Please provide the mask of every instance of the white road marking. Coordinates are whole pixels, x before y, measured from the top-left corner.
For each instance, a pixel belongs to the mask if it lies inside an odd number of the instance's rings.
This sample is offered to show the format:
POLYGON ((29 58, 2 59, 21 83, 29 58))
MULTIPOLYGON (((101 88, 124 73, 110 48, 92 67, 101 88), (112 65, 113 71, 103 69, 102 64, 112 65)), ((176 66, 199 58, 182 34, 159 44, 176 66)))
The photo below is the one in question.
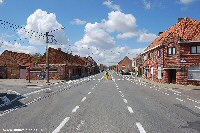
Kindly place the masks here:
POLYGON ((129 106, 127 106, 128 109, 130 113, 134 113, 131 107, 129 106))
POLYGON ((178 100, 182 102, 183 102, 183 100, 178 98, 175 98, 178 100))
POLYGON ((121 91, 118 92, 123 93, 121 91))
POLYGON ((52 90, 50 88, 47 88, 38 90, 28 93, 25 94, 22 96, 26 96, 37 93, 48 90, 52 90))
POLYGON ((86 100, 86 97, 85 97, 80 101, 83 102, 86 100))
POLYGON ((16 91, 10 90, 7 91, 12 92, 18 95, 22 95, 16 91))
POLYGON ((122 100, 126 103, 128 103, 126 99, 124 99, 122 100))
POLYGON ((200 109, 200 107, 196 106, 195 107, 199 109, 200 109))
POLYGON ((80 129, 83 125, 85 122, 85 120, 81 120, 81 122, 77 127, 76 129, 79 130, 80 130, 80 129))
POLYGON ((171 89, 170 90, 177 93, 181 93, 181 92, 171 89))
POLYGON ((139 133, 146 133, 146 132, 143 127, 138 121, 136 124, 136 126, 137 126, 139 131, 141 132, 139 133))
POLYGON ((123 93, 121 96, 124 97, 123 93))
POLYGON ((42 87, 40 86, 41 87, 37 86, 29 86, 31 87, 26 87, 30 89, 30 88, 32 89, 35 88, 33 89, 38 89, 42 87))
POLYGON ((14 129, 15 132, 19 132, 24 130, 23 129, 14 129))
POLYGON ((72 113, 75 113, 79 107, 80 106, 76 106, 72 111, 72 113))
POLYGON ((165 95, 170 95, 167 93, 165 93, 165 95))
POLYGON ((89 92, 88 95, 92 93, 90 92, 89 92))
POLYGON ((52 133, 56 133, 60 132, 61 128, 69 121, 70 117, 66 117, 60 124, 52 133))

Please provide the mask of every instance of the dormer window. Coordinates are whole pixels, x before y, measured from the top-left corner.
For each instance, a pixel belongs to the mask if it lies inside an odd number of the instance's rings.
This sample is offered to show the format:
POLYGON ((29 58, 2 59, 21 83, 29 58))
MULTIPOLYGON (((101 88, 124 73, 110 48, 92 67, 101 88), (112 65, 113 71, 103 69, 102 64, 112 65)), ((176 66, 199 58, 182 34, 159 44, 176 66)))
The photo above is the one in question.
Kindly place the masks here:
POLYGON ((191 49, 191 54, 200 54, 200 46, 192 46, 191 49))
POLYGON ((176 48, 174 47, 169 47, 168 50, 168 55, 176 55, 176 48))

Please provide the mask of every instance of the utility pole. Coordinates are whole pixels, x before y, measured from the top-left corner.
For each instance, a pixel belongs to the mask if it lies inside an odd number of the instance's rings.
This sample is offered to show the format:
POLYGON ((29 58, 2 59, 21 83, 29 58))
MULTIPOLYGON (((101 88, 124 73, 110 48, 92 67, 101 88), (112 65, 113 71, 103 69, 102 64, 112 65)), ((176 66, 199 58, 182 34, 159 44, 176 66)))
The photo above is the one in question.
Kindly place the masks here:
MULTIPOLYGON (((52 38, 51 39, 52 41, 50 43, 52 43, 55 39, 53 41, 53 36, 54 37, 53 35, 49 35, 49 32, 46 32, 46 67, 47 79, 47 83, 49 83, 50 76, 49 75, 49 67, 50 69, 49 64, 49 40, 48 37, 51 36, 52 38)), ((54 30, 52 31, 56 31, 61 29, 64 29, 64 27, 61 27, 62 28, 54 30)), ((52 32, 51 30, 50 32, 52 32)))
POLYGON ((48 38, 49 34, 48 36, 49 32, 46 32, 46 69, 47 79, 47 83, 49 83, 49 51, 48 42, 49 44, 48 38))

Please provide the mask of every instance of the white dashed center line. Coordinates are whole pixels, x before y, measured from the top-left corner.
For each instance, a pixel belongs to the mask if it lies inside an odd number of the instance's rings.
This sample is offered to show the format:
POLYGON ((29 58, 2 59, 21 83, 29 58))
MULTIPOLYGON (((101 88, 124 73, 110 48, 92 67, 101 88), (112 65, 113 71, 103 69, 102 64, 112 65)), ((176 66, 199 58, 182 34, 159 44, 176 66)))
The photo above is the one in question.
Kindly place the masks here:
POLYGON ((92 93, 90 92, 89 92, 88 95, 92 93))
POLYGON ((70 117, 66 117, 60 124, 52 133, 58 133, 65 124, 69 121, 70 117))
POLYGON ((128 103, 126 99, 124 99, 122 100, 126 103, 128 103))
POLYGON ((183 100, 178 98, 175 98, 178 100, 182 102, 183 102, 183 100))
POLYGON ((195 107, 199 109, 200 109, 200 107, 196 106, 195 107))
POLYGON ((138 128, 140 132, 141 133, 146 133, 146 132, 140 123, 137 122, 136 125, 138 128))
POLYGON ((128 109, 130 113, 134 113, 131 107, 127 106, 128 109))
POLYGON ((75 113, 79 107, 80 106, 76 106, 72 111, 72 113, 75 113))
POLYGON ((83 102, 86 100, 86 97, 85 97, 80 101, 83 102))

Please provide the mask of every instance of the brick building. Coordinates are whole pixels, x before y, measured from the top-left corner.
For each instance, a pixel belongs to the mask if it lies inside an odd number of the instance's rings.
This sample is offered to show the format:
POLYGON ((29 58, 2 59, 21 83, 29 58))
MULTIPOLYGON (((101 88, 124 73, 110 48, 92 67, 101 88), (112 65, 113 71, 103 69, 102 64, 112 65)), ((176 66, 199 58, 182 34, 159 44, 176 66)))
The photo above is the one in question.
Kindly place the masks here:
MULTIPOLYGON (((87 57, 81 57, 77 55, 74 56, 74 55, 63 52, 60 48, 56 49, 52 48, 49 48, 49 64, 50 68, 49 71, 49 75, 50 79, 58 80, 73 79, 86 76, 89 74, 95 74, 97 70, 94 68, 98 68, 97 65, 97 63, 93 60, 91 61, 92 58, 91 57, 85 58, 87 57), (89 68, 90 70, 87 69, 89 68)), ((44 53, 44 54, 41 58, 37 63, 37 64, 32 67, 31 72, 31 79, 44 79, 42 78, 46 77, 46 53, 44 53)))
POLYGON ((161 32, 159 36, 154 41, 151 45, 147 47, 142 55, 144 60, 143 67, 143 75, 145 78, 159 82, 169 83, 186 84, 200 85, 200 29, 200 22, 196 20, 189 18, 179 18, 178 23, 173 26, 164 32, 161 32))
MULTIPOLYGON (((74 55, 63 52, 60 48, 58 49, 49 48, 49 65, 50 67, 49 72, 50 79, 61 80, 78 78, 97 73, 99 69, 96 62, 91 58, 93 57, 81 57, 77 55, 74 56, 74 55)), ((22 79, 28 79, 28 72, 27 67, 29 66, 31 67, 30 72, 30 79, 33 80, 38 80, 43 79, 47 76, 46 73, 46 54, 45 52, 43 56, 36 60, 33 56, 28 54, 20 53, 5 50, 0 56, 0 78, 7 79, 8 77, 8 79, 12 78, 17 79, 21 78, 22 79)))
POLYGON ((3 79, 20 79, 25 79, 27 75, 27 72, 26 68, 30 65, 32 65, 36 62, 32 56, 28 54, 23 53, 19 53, 6 50, 0 55, 0 78, 3 79))
POLYGON ((135 59, 136 65, 135 71, 137 72, 137 76, 141 76, 143 73, 143 66, 142 68, 144 61, 143 57, 140 53, 135 59))
POLYGON ((132 72, 133 71, 132 66, 132 60, 130 59, 126 56, 125 55, 124 59, 119 62, 117 67, 119 68, 117 69, 119 73, 120 69, 121 70, 125 72, 132 72))

